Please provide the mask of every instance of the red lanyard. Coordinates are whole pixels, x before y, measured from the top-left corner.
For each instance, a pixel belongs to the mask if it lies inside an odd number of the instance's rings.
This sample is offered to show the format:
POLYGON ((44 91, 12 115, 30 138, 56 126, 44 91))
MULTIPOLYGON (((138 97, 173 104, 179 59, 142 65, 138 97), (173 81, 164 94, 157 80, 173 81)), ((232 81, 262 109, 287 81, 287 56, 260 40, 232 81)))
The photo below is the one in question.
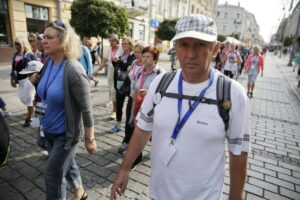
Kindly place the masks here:
POLYGON ((141 66, 138 64, 138 61, 136 61, 133 66, 132 68, 132 72, 133 80, 136 80, 136 76, 138 75, 141 70, 143 70, 143 66, 141 66), (140 66, 140 67, 135 70, 134 68, 137 66, 140 66))
POLYGON ((142 74, 140 85, 140 88, 141 90, 144 84, 145 78, 145 69, 144 71, 143 69, 142 74))

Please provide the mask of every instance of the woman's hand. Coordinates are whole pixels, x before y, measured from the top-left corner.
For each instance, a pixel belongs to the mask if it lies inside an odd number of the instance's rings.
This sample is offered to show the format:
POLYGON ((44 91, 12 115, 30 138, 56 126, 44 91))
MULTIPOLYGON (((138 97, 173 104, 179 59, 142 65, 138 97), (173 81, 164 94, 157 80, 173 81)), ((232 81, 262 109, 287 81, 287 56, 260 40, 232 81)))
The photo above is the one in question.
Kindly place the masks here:
POLYGON ((15 81, 16 80, 12 78, 10 79, 11 85, 12 87, 16 88, 17 86, 15 81))
POLYGON ((145 97, 147 93, 147 89, 140 89, 139 92, 143 95, 141 96, 145 97))
POLYGON ((95 140, 94 137, 92 141, 86 140, 85 143, 86 150, 91 154, 92 154, 96 153, 97 145, 95 140))

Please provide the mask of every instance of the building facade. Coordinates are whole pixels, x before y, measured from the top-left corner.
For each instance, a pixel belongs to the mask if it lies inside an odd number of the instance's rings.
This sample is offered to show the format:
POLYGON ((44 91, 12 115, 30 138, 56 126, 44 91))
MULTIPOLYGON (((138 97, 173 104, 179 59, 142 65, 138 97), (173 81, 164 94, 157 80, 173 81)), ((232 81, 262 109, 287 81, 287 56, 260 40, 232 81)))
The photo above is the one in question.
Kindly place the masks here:
MULTIPOLYGON (((26 36, 31 33, 42 33, 44 25, 49 21, 60 19, 65 22, 68 22, 71 17, 70 8, 73 0, 0 0, 0 62, 10 62, 7 58, 11 57, 13 50, 13 41, 16 36, 26 36)), ((123 7, 127 10, 129 24, 128 25, 129 30, 127 35, 137 41, 142 41, 146 44, 156 44, 163 49, 169 43, 160 41, 156 36, 155 32, 157 31, 160 23, 165 19, 176 19, 191 13, 199 13, 214 17, 215 10, 217 4, 217 0, 108 0, 115 3, 118 6, 123 7)), ((108 45, 107 40, 104 44, 108 45)))
POLYGON ((238 2, 238 6, 230 5, 226 2, 225 4, 217 6, 216 19, 217 26, 219 34, 224 35, 230 35, 235 34, 239 35, 239 40, 248 46, 252 46, 256 44, 262 44, 263 40, 259 33, 259 27, 253 14, 247 11, 243 7, 242 8, 238 2))

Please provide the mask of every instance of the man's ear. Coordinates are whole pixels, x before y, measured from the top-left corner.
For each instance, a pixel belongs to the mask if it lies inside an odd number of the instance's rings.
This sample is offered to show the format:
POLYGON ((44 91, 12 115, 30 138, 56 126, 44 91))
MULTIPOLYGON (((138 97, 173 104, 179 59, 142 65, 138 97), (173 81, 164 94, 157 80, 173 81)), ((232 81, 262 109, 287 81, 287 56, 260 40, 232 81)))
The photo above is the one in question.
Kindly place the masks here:
POLYGON ((219 51, 221 45, 219 41, 217 41, 217 42, 213 48, 213 57, 216 57, 219 51))

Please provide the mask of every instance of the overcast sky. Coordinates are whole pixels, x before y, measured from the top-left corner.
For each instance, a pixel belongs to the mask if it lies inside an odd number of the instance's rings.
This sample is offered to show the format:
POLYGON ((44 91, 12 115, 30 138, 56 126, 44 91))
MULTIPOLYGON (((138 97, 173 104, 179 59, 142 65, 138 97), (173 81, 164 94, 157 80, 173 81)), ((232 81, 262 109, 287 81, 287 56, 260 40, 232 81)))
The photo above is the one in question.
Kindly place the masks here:
MULTIPOLYGON (((229 5, 238 5, 238 2, 240 2, 240 6, 244 8, 249 12, 253 13, 260 28, 260 34, 264 39, 267 42, 271 41, 270 40, 271 34, 276 32, 278 26, 280 22, 284 15, 284 13, 283 8, 285 4, 285 9, 286 13, 285 16, 288 16, 288 11, 290 7, 291 0, 219 0, 217 4, 223 4, 227 1, 229 5)), ((296 4, 299 0, 294 0, 293 5, 295 6, 296 4)))

